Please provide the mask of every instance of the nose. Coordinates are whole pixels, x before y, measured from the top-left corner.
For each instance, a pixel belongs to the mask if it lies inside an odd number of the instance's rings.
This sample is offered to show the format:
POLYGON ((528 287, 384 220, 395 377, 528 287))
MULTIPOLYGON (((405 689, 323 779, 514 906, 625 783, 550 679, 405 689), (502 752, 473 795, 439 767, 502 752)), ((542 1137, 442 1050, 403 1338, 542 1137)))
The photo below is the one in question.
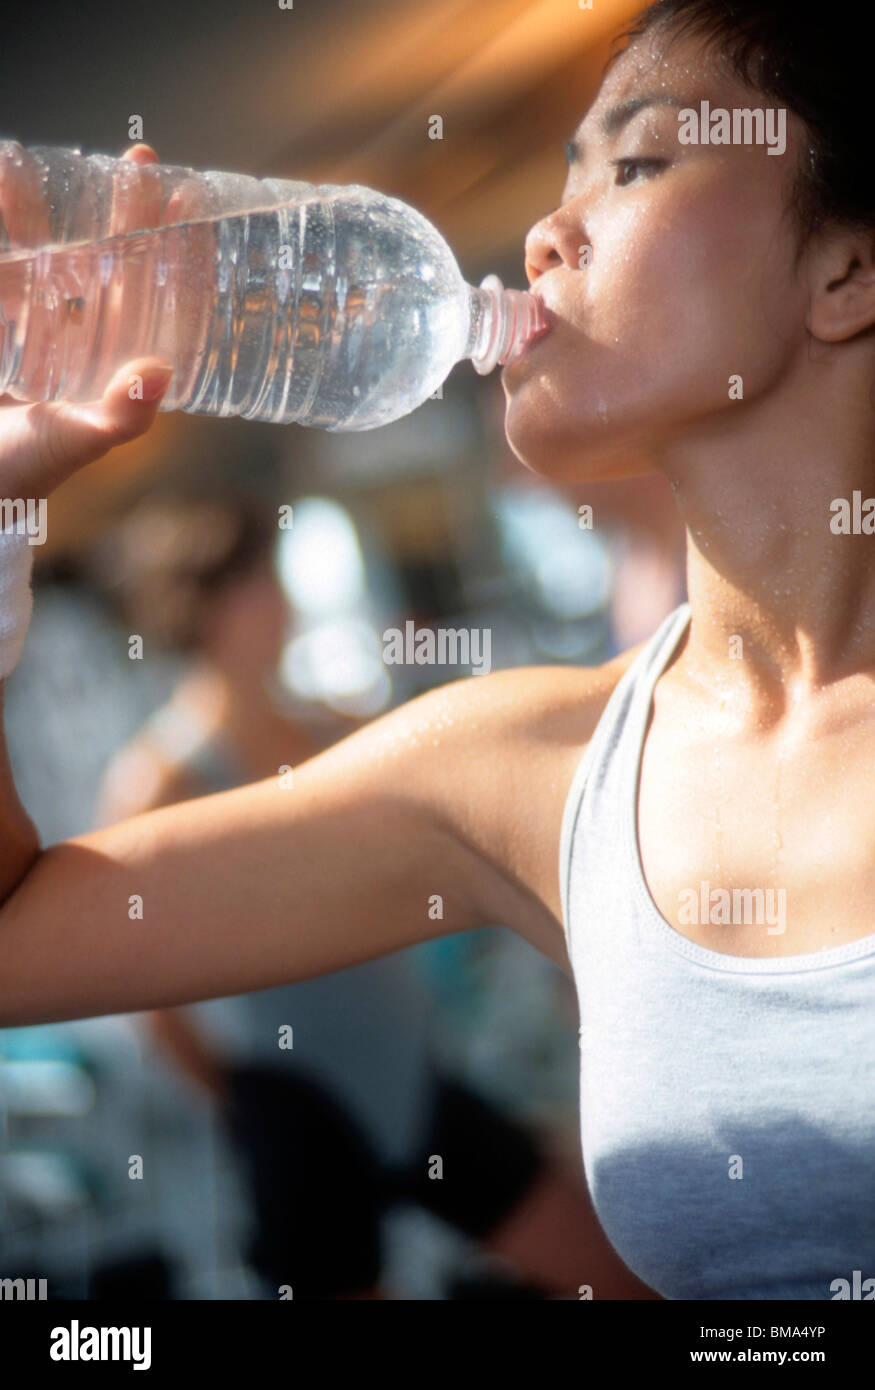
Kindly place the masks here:
POLYGON ((580 257, 586 240, 580 220, 569 211, 569 205, 565 204, 535 224, 528 233, 525 242, 525 271, 530 285, 547 271, 563 264, 574 269, 580 268, 580 257))

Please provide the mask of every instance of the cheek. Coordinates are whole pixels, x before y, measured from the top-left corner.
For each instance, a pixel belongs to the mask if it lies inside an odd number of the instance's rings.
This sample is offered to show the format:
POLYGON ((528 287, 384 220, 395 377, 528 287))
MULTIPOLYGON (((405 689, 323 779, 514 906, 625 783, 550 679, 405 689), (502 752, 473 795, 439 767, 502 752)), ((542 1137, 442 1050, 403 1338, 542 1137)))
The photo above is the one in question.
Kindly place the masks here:
POLYGON ((673 379, 678 387, 696 385, 710 396, 725 398, 728 375, 748 373, 755 385, 793 342, 801 308, 788 277, 788 233, 770 189, 754 177, 749 186, 715 180, 711 188, 682 189, 679 181, 662 199, 655 188, 645 216, 630 217, 628 227, 606 229, 604 256, 594 258, 588 294, 592 331, 618 354, 618 367, 640 373, 639 387, 649 381, 667 388, 673 379))
POLYGON ((762 230, 752 225, 743 226, 723 202, 703 199, 700 194, 686 205, 674 195, 663 211, 658 199, 648 207, 646 217, 631 215, 613 222, 600 242, 596 234, 593 265, 589 268, 584 301, 589 334, 597 341, 615 346, 634 357, 688 350, 694 342, 700 351, 705 342, 735 338, 736 330, 757 316, 762 300, 762 230))

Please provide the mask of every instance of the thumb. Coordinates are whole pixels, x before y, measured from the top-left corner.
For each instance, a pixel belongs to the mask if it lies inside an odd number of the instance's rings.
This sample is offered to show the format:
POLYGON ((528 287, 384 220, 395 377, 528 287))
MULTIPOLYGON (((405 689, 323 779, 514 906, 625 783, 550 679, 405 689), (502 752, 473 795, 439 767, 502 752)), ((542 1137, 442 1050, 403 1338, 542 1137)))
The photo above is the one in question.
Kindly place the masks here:
POLYGON ((152 424, 174 369, 171 364, 157 357, 134 359, 113 375, 100 400, 82 404, 66 402, 41 402, 21 405, 13 403, 0 408, 0 490, 10 495, 44 496, 80 468, 103 456, 112 448, 145 433, 152 424))
POLYGON ((76 407, 60 407, 59 425, 69 431, 71 446, 79 441, 85 448, 90 443, 101 446, 101 453, 145 433, 152 424, 173 373, 173 365, 159 358, 134 359, 121 367, 112 377, 99 401, 76 407))
POLYGON ((173 372, 172 365, 160 358, 133 359, 115 372, 99 401, 81 404, 63 402, 33 405, 27 408, 30 440, 41 466, 36 470, 43 474, 43 486, 51 489, 80 468, 103 456, 111 449, 144 434, 152 424, 173 372))

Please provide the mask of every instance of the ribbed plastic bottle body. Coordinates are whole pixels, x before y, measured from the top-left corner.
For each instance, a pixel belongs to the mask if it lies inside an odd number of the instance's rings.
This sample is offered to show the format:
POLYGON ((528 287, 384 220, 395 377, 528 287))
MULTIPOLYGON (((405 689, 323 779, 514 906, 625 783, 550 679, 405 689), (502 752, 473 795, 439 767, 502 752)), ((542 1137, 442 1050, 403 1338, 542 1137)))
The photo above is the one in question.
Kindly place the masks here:
POLYGON ((161 408, 350 430, 372 429, 408 413, 433 393, 464 354, 471 338, 471 297, 454 258, 440 234, 414 208, 366 188, 320 186, 149 166, 125 165, 101 156, 82 157, 68 151, 27 151, 50 172, 41 180, 49 216, 19 225, 19 242, 0 252, 0 388, 23 400, 90 400, 99 395, 112 373, 132 357, 155 353, 172 360, 176 371, 161 408), (155 229, 106 235, 126 214, 126 199, 155 229), (194 207, 198 215, 163 226, 154 224, 194 207))
MULTIPOLYGON (((55 147, 24 147, 13 141, 0 142, 0 253, 49 245, 101 241, 123 231, 153 228, 291 203, 299 197, 311 196, 316 186, 302 181, 266 179, 221 171, 196 171, 188 167, 158 164, 142 165, 100 154, 83 156, 78 150, 55 147)), ((322 186, 321 193, 331 191, 331 186, 322 186)))

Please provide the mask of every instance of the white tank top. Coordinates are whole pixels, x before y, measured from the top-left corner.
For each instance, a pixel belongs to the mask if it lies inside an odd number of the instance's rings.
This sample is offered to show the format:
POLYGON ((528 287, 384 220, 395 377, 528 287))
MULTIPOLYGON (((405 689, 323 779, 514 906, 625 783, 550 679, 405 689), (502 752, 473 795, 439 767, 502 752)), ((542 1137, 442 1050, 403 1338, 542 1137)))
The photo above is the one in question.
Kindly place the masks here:
POLYGON ((675 1299, 832 1299, 843 1295, 845 1280, 853 1298, 875 1298, 875 934, 846 945, 796 957, 756 959, 713 952, 686 939, 659 912, 644 881, 638 847, 636 816, 639 767, 654 687, 688 625, 691 610, 685 603, 668 616, 613 691, 572 783, 562 823, 560 865, 563 916, 580 1009, 580 1099, 582 1150, 596 1211, 611 1242, 635 1273, 665 1297, 675 1299))

